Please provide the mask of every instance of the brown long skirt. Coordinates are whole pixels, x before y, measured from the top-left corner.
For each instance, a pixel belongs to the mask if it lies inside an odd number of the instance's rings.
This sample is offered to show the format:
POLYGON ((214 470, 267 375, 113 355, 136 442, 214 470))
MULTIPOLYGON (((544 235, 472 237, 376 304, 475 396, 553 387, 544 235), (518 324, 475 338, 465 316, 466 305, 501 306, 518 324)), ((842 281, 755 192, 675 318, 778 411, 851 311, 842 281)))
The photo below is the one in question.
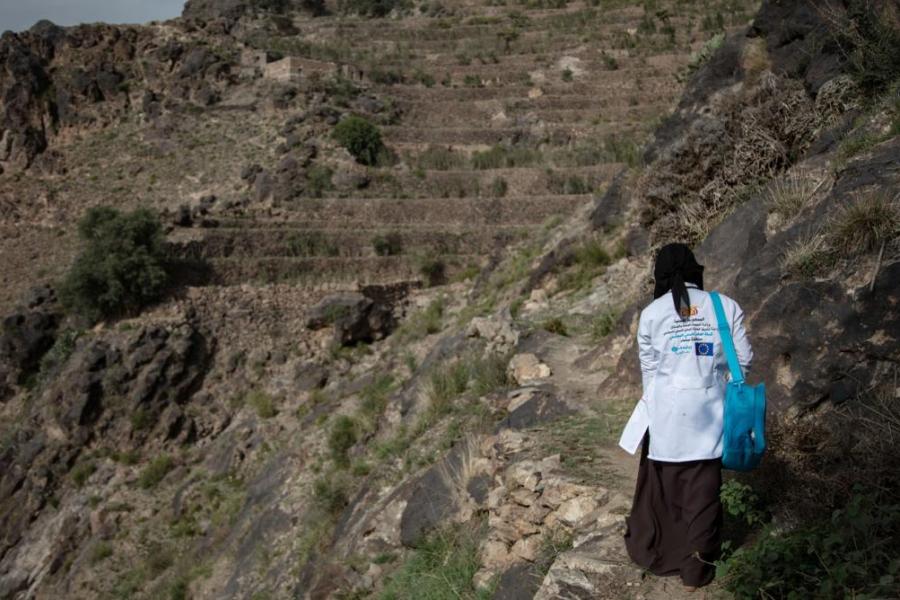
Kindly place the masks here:
POLYGON ((721 484, 721 459, 701 460, 686 462, 662 462, 648 458, 649 434, 644 437, 631 514, 626 519, 625 545, 633 561, 656 575, 663 576, 680 575, 684 585, 701 587, 711 582, 715 574, 715 567, 709 564, 720 556, 721 546, 722 508, 719 495, 721 484))

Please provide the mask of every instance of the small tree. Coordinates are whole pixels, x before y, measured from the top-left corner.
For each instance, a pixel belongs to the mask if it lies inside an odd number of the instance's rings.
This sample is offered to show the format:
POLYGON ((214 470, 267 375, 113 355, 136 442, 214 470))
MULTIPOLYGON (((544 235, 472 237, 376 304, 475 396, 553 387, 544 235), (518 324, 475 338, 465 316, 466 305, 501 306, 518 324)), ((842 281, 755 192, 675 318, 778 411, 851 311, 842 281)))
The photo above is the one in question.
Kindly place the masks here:
POLYGON ((138 209, 127 214, 110 207, 96 207, 89 210, 79 223, 78 228, 85 247, 75 261, 61 286, 61 298, 69 308, 93 320, 134 311, 159 298, 170 280, 167 269, 165 244, 162 227, 157 215, 148 209, 138 209))
POLYGON ((374 124, 359 116, 349 116, 337 124, 333 131, 333 137, 355 157, 358 162, 367 165, 375 165, 384 147, 380 131, 374 124))
POLYGON ((504 42, 504 48, 505 52, 509 52, 511 50, 511 46, 512 42, 516 41, 520 37, 520 33, 518 29, 512 28, 508 28, 497 33, 498 37, 504 42))

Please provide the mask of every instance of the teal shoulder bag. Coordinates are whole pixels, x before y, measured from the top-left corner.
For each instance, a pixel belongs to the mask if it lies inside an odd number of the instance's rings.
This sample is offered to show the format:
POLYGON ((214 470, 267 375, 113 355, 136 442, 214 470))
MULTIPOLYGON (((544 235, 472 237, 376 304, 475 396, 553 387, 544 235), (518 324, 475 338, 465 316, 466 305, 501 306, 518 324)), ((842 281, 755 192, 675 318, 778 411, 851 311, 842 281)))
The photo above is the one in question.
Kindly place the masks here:
POLYGON ((722 306, 721 300, 717 292, 710 292, 716 315, 723 348, 731 374, 731 379, 728 383, 724 403, 724 419, 722 464, 724 468, 739 471, 748 471, 758 466, 766 449, 765 430, 766 402, 764 383, 754 386, 746 384, 736 353, 729 325, 722 306))

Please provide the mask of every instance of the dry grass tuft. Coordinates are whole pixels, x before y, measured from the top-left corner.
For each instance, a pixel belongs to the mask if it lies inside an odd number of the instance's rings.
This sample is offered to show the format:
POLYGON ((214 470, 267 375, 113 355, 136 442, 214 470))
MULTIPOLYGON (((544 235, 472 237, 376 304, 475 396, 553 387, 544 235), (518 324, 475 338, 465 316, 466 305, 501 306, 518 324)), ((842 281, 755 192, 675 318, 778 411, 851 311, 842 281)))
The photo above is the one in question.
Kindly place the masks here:
POLYGON ((839 249, 842 254, 849 256, 875 251, 884 243, 888 243, 900 237, 900 194, 893 197, 883 191, 865 197, 855 202, 845 205, 834 216, 829 224, 829 240, 833 248, 839 249))
POLYGON ((768 188, 765 199, 770 211, 775 213, 783 220, 790 219, 799 213, 811 198, 819 185, 813 180, 800 174, 792 174, 775 180, 768 188))
POLYGON ((833 254, 829 245, 826 235, 820 232, 816 232, 795 242, 787 247, 782 257, 781 262, 782 269, 789 274, 800 277, 812 277, 833 263, 833 254))

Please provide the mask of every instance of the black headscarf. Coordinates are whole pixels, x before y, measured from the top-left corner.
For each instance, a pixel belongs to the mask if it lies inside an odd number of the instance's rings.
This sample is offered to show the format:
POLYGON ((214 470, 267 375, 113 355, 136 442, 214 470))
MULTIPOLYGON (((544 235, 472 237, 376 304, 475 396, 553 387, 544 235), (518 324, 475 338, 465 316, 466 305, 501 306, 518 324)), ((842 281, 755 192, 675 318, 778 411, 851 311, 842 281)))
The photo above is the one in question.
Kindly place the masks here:
POLYGON ((657 254, 654 270, 655 285, 654 298, 658 298, 671 291, 676 312, 680 317, 682 301, 689 306, 689 298, 685 282, 695 283, 699 289, 703 289, 703 266, 698 264, 690 248, 684 244, 678 243, 672 243, 662 247, 657 254))

